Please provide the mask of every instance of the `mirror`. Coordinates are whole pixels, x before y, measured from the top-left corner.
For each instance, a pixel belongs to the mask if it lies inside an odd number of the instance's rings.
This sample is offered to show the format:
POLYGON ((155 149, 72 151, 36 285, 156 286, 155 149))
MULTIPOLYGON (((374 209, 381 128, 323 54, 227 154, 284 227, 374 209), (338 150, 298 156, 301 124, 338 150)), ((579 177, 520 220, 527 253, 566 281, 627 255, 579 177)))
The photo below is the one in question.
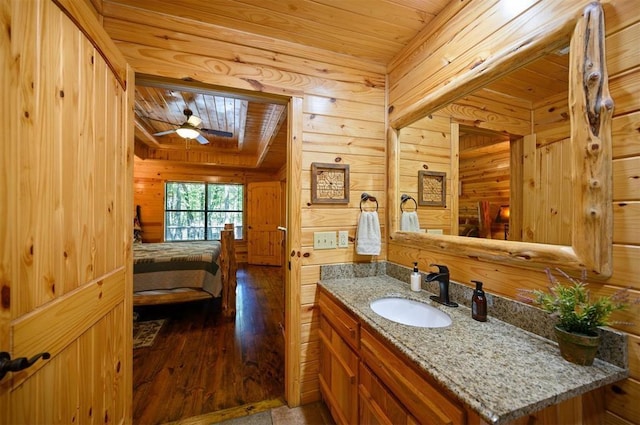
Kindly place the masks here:
POLYGON ((585 269, 602 278, 611 274, 611 120, 613 103, 609 96, 604 58, 604 27, 601 5, 595 4, 587 7, 570 40, 560 31, 528 46, 515 57, 499 58, 480 72, 465 75, 448 91, 443 89, 427 95, 419 107, 394 114, 389 132, 391 159, 398 172, 390 179, 389 198, 391 215, 392 241, 396 243, 521 266, 542 267, 558 264, 567 269, 585 269), (557 88, 549 86, 548 100, 518 105, 518 81, 526 81, 524 75, 537 67, 553 75, 552 79, 568 88, 569 104, 557 88), (420 227, 440 231, 443 235, 400 231, 400 197, 403 193, 417 199, 420 227), (445 207, 421 206, 423 198, 437 195, 438 186, 418 175, 423 170, 446 173, 445 207), (544 109, 565 108, 567 122, 545 127, 544 109), (570 42, 570 72, 563 71, 562 49, 570 42), (509 206, 510 216, 506 223, 497 223, 500 207, 509 206), (522 113, 517 119, 512 113, 520 108, 522 113), (429 188, 424 192, 418 192, 418 185, 429 188), (452 236, 461 234, 486 238, 452 236))
POLYGON ((447 201, 439 208, 417 207, 416 214, 401 212, 400 230, 415 230, 407 225, 410 214, 428 230, 450 235, 565 245, 571 245, 572 198, 561 194, 571 193, 570 156, 570 125, 568 106, 569 38, 567 46, 549 54, 457 100, 399 131, 400 171, 399 190, 415 200, 431 196, 429 191, 439 193, 439 187, 429 187, 431 181, 423 173, 442 173, 446 178, 446 186, 442 192, 452 194, 451 186, 457 186, 457 202, 447 201), (449 154, 457 150, 458 157, 449 154))

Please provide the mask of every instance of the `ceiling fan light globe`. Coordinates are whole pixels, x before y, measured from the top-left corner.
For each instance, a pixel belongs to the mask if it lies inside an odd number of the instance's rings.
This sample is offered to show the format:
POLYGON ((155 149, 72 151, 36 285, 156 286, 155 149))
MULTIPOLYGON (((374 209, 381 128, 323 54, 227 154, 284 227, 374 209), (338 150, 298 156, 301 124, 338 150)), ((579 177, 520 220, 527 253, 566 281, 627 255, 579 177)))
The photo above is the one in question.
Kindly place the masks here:
POLYGON ((196 130, 196 129, 184 126, 181 126, 181 127, 175 130, 178 135, 183 138, 188 139, 194 139, 198 137, 200 133, 196 130))

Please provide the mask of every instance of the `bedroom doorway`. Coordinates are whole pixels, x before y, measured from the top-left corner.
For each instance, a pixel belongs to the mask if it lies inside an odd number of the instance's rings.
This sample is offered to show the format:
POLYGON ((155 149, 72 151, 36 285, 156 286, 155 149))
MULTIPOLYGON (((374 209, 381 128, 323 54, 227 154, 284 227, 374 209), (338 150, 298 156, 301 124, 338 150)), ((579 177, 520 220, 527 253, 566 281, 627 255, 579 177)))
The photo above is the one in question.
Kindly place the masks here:
MULTIPOLYGON (((264 347, 277 345, 282 348, 282 367, 264 368, 272 373, 271 382, 281 384, 279 399, 284 397, 289 405, 295 406, 300 404, 299 386, 299 345, 300 337, 299 308, 292 308, 287 300, 298 299, 301 261, 299 257, 282 256, 282 251, 300 250, 300 211, 288 208, 290 202, 297 206, 301 188, 299 165, 292 168, 290 164, 300 164, 301 147, 292 140, 301 140, 302 128, 294 122, 302 122, 302 98, 292 98, 205 85, 197 82, 169 80, 165 78, 149 76, 136 76, 137 90, 152 81, 155 88, 165 89, 165 95, 157 97, 157 91, 149 91, 143 101, 136 98, 136 106, 150 107, 150 99, 174 100, 181 97, 195 113, 199 93, 245 100, 248 113, 245 122, 255 121, 250 102, 262 104, 258 110, 267 111, 274 132, 264 145, 269 148, 258 155, 261 166, 250 165, 244 170, 237 165, 249 160, 237 154, 237 145, 227 147, 231 141, 227 139, 213 139, 211 145, 225 147, 236 152, 231 156, 236 166, 222 165, 220 153, 207 154, 204 146, 178 139, 175 134, 168 134, 166 140, 141 127, 140 116, 153 117, 153 113, 148 109, 136 112, 136 131, 137 141, 144 139, 147 143, 136 147, 136 164, 134 168, 135 196, 144 200, 134 204, 142 204, 142 223, 158 227, 145 234, 161 234, 163 218, 145 217, 145 212, 158 211, 158 207, 144 208, 144 201, 162 193, 162 181, 170 178, 171 171, 196 180, 223 182, 234 182, 240 180, 248 186, 252 179, 265 180, 262 167, 271 167, 270 174, 280 185, 280 209, 282 228, 296 228, 290 223, 298 223, 296 232, 278 232, 280 243, 280 265, 276 267, 248 266, 247 227, 244 228, 245 239, 239 241, 238 303, 237 324, 233 332, 216 327, 230 325, 226 323, 213 323, 211 317, 199 319, 188 316, 203 310, 210 312, 208 304, 216 300, 192 302, 181 312, 179 306, 165 306, 168 311, 176 310, 177 317, 187 317, 188 324, 163 326, 158 333, 158 341, 162 341, 163 332, 176 332, 178 337, 191 332, 197 332, 198 326, 211 328, 218 337, 225 334, 236 341, 252 334, 241 330, 243 321, 251 321, 252 325, 260 324, 263 334, 271 334, 271 313, 276 312, 277 336, 264 347), (255 306, 253 291, 277 294, 277 301, 270 300, 265 315, 254 308, 248 310, 243 307, 255 306), (199 158, 209 158, 206 164, 193 163, 180 171, 175 158, 199 158), (170 146, 181 149, 181 153, 159 152, 157 147, 170 146), (135 170, 143 162, 158 165, 155 170, 135 170), (265 104, 283 105, 286 113, 278 118, 280 109, 269 108, 265 104), (282 158, 283 164, 275 170, 272 164, 278 161, 278 157, 282 158), (168 161, 169 166, 159 166, 163 158, 168 161), (262 282, 264 287, 255 286, 255 282, 262 282), (210 170, 220 170, 220 175, 210 170)), ((197 389, 185 390, 183 382, 188 379, 184 368, 198 369, 183 362, 150 369, 146 361, 137 374, 134 367, 134 410, 137 403, 144 403, 145 395, 138 391, 152 387, 153 374, 166 380, 180 372, 174 391, 187 391, 181 396, 195 408, 178 407, 182 412, 180 419, 221 409, 224 404, 212 404, 204 401, 225 392, 225 382, 241 382, 243 374, 238 371, 231 373, 235 378, 224 377, 219 368, 209 372, 200 369, 200 373, 207 376, 214 374, 197 389), (206 384, 221 385, 213 390, 205 389, 206 384), (136 389, 135 382, 139 379, 142 386, 136 389)), ((267 349, 241 348, 227 346, 227 351, 247 356, 256 349, 262 362, 267 349)), ((182 110, 184 106, 169 108, 177 118, 182 110)), ((168 347, 181 347, 185 340, 170 342, 168 347)), ((237 396, 235 400, 236 405, 246 402, 250 398, 237 396)), ((148 351, 158 355, 162 344, 148 351)), ((244 394, 260 394, 260 390, 245 390, 244 394)), ((211 129, 214 125, 207 121, 205 128, 211 129)), ((251 360, 246 365, 251 370, 251 360)))

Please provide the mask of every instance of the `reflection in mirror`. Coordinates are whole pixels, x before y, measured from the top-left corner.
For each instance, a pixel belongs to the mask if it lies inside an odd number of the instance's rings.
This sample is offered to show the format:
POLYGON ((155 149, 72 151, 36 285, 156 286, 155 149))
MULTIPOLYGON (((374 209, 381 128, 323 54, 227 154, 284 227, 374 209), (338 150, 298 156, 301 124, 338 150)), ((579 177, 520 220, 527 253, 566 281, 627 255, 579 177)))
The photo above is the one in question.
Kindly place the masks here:
POLYGON ((568 48, 562 48, 531 63, 471 94, 465 96, 400 131, 400 191, 416 197, 425 196, 418 192, 416 177, 421 170, 439 171, 447 174, 446 206, 441 208, 419 206, 417 213, 423 231, 441 230, 444 234, 471 237, 565 245, 571 245, 571 194, 570 133, 570 123, 568 111, 568 48), (510 219, 497 220, 500 206, 509 206, 510 219))
MULTIPOLYGON (((606 66, 603 11, 600 3, 588 3, 578 21, 557 19, 542 38, 529 39, 515 50, 501 50, 480 65, 429 83, 439 85, 434 91, 426 91, 413 103, 404 104, 402 96, 392 100, 389 109, 389 162, 398 170, 389 177, 390 233, 390 247, 398 250, 407 247, 525 267, 561 266, 566 270, 586 269, 596 277, 606 278, 611 275, 612 245, 612 200, 611 121, 614 103, 609 94, 606 66), (509 163, 509 203, 510 215, 507 238, 491 239, 459 236, 458 208, 460 187, 459 150, 460 134, 469 128, 490 130, 509 135, 509 158, 523 158, 509 163), (557 74, 553 79, 563 81, 563 89, 550 88, 548 96, 521 106, 526 112, 519 120, 511 116, 521 108, 499 106, 486 101, 493 93, 494 84, 511 71, 517 70, 506 83, 506 90, 494 90, 503 96, 520 99, 516 93, 549 88, 530 85, 526 74, 518 75, 520 67, 567 46, 565 25, 576 24, 570 43, 569 73, 557 74), (427 233, 395 231, 399 229, 399 194, 406 193, 420 198, 415 180, 419 169, 446 172, 446 206, 421 208, 418 212, 421 228, 427 228, 427 233), (440 230, 444 236, 428 235, 433 230, 440 230), (513 125, 522 127, 518 130, 507 128, 513 125), (565 92, 568 78, 568 102, 565 92), (551 190, 545 182, 552 182, 551 190)), ((551 74, 555 68, 543 68, 539 75, 551 74)), ((491 221, 492 210, 486 207, 483 214, 491 221)))
POLYGON ((419 218, 417 212, 418 204, 416 200, 411 196, 404 193, 401 197, 400 207, 401 211, 400 228, 401 231, 419 232, 420 230, 419 218))

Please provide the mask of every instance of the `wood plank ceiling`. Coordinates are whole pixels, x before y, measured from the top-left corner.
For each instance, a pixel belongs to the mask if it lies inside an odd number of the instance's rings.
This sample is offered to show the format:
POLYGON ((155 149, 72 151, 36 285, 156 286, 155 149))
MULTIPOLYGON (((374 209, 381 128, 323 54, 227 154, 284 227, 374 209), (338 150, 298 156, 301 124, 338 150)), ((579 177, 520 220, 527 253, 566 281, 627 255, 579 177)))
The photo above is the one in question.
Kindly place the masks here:
POLYGON ((184 83, 143 78, 137 78, 135 93, 135 133, 136 141, 156 150, 189 150, 203 152, 215 150, 220 158, 237 155, 249 155, 256 160, 246 166, 264 167, 277 170, 286 160, 287 106, 285 103, 275 103, 256 97, 249 97, 235 93, 220 92, 209 88, 193 88, 184 83), (187 124, 189 116, 197 117, 199 137, 185 139, 174 131, 187 124), (269 151, 278 153, 264 164, 269 151))
MULTIPOLYGON (((313 52, 328 52, 332 55, 371 63, 377 69, 385 69, 393 60, 448 4, 450 0, 217 0, 213 1, 191 0, 102 0, 102 9, 109 18, 109 5, 133 7, 178 18, 229 28, 280 40, 313 52)), ((192 149, 206 151, 214 150, 232 155, 250 153, 257 161, 252 167, 278 169, 286 160, 286 105, 248 99, 229 93, 200 91, 182 87, 153 86, 137 82, 135 107, 136 119, 136 141, 156 150, 192 149), (186 120, 183 111, 188 108, 202 120, 202 128, 231 132, 232 136, 226 137, 204 134, 209 143, 205 145, 183 139, 174 133, 153 135, 176 128, 186 120)), ((524 99, 534 104, 549 94, 555 94, 566 89, 566 71, 568 55, 537 62, 494 85, 491 89, 524 99), (548 79, 546 83, 539 83, 542 78, 548 79)))

